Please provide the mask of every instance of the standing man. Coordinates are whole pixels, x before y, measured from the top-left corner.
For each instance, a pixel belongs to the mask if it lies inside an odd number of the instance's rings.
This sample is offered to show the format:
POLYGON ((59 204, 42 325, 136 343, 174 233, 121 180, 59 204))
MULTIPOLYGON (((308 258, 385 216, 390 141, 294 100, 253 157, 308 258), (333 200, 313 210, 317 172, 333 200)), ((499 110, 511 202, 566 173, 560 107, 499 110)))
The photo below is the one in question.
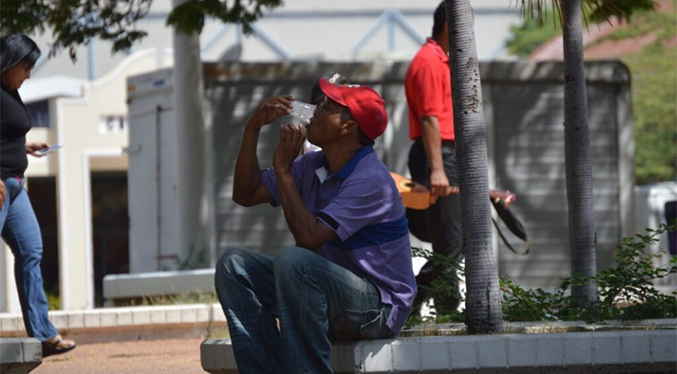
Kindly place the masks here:
POLYGON ((233 198, 239 205, 250 206, 266 203, 282 207, 287 224, 296 241, 296 247, 285 248, 274 258, 241 248, 230 249, 218 261, 215 276, 216 291, 227 318, 237 364, 241 373, 302 373, 312 374, 331 373, 331 341, 386 338, 398 334, 410 313, 416 291, 405 211, 397 189, 386 167, 378 158, 372 147, 373 141, 385 131, 388 120, 383 99, 371 88, 355 85, 337 86, 321 78, 320 85, 323 96, 307 128, 308 140, 323 149, 297 158, 307 130, 290 125, 281 126, 280 140, 273 157, 273 167, 261 172, 256 152, 259 133, 262 127, 290 113, 292 98, 285 95, 264 101, 246 125, 235 171, 233 198))
MULTIPOLYGON (((451 82, 448 53, 448 33, 445 4, 443 0, 435 10, 432 35, 416 54, 410 65, 405 78, 405 89, 409 112, 409 136, 414 142, 410 150, 408 165, 413 181, 426 185, 437 200, 423 215, 428 236, 432 243, 434 252, 460 261, 463 257, 460 196, 455 194, 449 195, 449 186, 458 186, 451 90, 451 82)), ((428 262, 416 278, 418 286, 426 286, 441 274, 443 269, 428 262)), ((436 309, 455 310, 459 304, 458 298, 452 296, 434 299, 436 309)), ((428 298, 420 291, 415 304, 419 305, 428 298)))

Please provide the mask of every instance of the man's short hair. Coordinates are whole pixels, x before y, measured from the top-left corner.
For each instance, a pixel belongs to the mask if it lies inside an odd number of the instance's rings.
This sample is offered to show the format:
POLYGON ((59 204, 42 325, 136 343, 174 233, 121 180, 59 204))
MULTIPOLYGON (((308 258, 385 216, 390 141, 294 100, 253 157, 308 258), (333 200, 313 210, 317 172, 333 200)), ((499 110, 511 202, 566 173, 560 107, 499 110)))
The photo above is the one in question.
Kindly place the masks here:
MULTIPOLYGON (((364 146, 370 145, 374 145, 375 143, 373 140, 369 139, 359 126, 357 126, 357 128, 359 139, 359 143, 364 146)), ((350 112, 348 107, 342 107, 341 115, 341 119, 344 121, 355 121, 355 120, 350 112)))
POLYGON ((432 32, 432 39, 438 39, 440 35, 443 30, 444 25, 446 22, 446 6, 444 0, 440 2, 440 3, 434 13, 434 22, 432 32))

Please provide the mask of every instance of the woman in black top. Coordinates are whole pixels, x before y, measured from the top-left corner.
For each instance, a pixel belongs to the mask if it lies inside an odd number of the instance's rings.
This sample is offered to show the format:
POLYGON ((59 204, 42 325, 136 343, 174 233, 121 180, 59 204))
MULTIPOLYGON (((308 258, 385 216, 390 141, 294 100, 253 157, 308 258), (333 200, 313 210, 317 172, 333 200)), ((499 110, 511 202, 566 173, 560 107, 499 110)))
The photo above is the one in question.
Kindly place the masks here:
POLYGON ((37 45, 26 35, 16 33, 0 38, 0 86, 0 194, 0 229, 4 240, 10 247, 15 257, 15 276, 24 322, 28 335, 41 340, 43 348, 43 357, 72 350, 76 346, 73 341, 63 340, 48 318, 48 306, 43 287, 40 265, 42 254, 42 241, 39 226, 25 189, 24 173, 28 165, 27 154, 42 157, 35 152, 49 146, 45 143, 26 143, 26 133, 32 128, 29 113, 17 91, 24 81, 30 77, 30 73, 40 55, 37 45))

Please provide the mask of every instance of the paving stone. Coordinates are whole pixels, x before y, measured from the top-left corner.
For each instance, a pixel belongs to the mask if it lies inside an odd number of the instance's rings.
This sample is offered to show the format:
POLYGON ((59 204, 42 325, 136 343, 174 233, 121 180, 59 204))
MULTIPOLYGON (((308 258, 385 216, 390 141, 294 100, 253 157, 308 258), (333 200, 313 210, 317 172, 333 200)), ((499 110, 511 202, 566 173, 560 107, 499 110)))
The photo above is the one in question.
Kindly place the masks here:
POLYGON ((226 318, 222 308, 220 304, 214 304, 212 305, 213 311, 213 321, 218 322, 226 322, 226 318))
POLYGON ((664 330, 660 331, 656 331, 651 334, 651 344, 652 362, 673 362, 677 361, 677 330, 664 330))
POLYGON ((561 335, 559 334, 540 334, 533 336, 538 336, 538 340, 536 344, 536 366, 563 366, 563 351, 561 335))
POLYGON ((41 342, 36 339, 32 338, 20 338, 23 352, 23 362, 28 363, 38 362, 38 363, 42 361, 42 346, 41 342))
POLYGON ((150 323, 153 324, 165 324, 166 322, 166 312, 164 308, 155 308, 149 311, 150 315, 150 323))
POLYGON ((403 371, 416 370, 420 369, 422 364, 421 357, 421 340, 418 338, 403 338, 392 342, 391 346, 392 358, 392 371, 403 371))
MULTIPOLYGON (((477 369, 484 373, 497 373, 500 362, 506 362, 511 369, 531 373, 542 373, 545 366, 551 372, 577 374, 595 365, 597 372, 612 373, 616 372, 629 373, 638 368, 652 370, 651 361, 626 365, 621 363, 621 336, 628 342, 637 341, 630 344, 644 344, 650 337, 652 346, 661 349, 655 352, 655 357, 663 357, 669 363, 675 361, 675 348, 664 348, 674 346, 675 331, 630 331, 509 335, 483 336, 459 336, 397 339, 366 341, 334 345, 332 355, 332 367, 337 374, 372 373, 445 373, 460 369, 477 369), (487 360, 491 356, 504 355, 501 359, 487 360), (598 362, 614 358, 618 359, 604 364, 598 362), (448 355, 449 359, 446 363, 443 358, 448 355)), ((230 344, 226 350, 213 351, 217 358, 202 357, 205 369, 214 374, 234 374, 234 358, 230 344), (219 368, 207 370, 206 365, 215 365, 219 368)), ((657 372, 665 372, 665 366, 656 366, 657 372)), ((201 348, 203 354, 208 351, 201 348)))
POLYGON ((651 362, 650 338, 646 331, 628 331, 621 336, 621 347, 623 363, 646 363, 651 362))
POLYGON ((3 317, 1 322, 2 326, 2 331, 5 332, 13 332, 18 330, 17 326, 17 322, 18 318, 15 316, 6 316, 8 317, 3 317))
POLYGON ((0 363, 14 363, 23 362, 23 348, 20 339, 16 338, 4 338, 0 340, 0 363))
POLYGON ((116 314, 116 323, 118 327, 125 326, 132 326, 132 313, 130 309, 122 309, 124 310, 117 311, 116 314))
POLYGON ((389 344, 393 340, 380 340, 376 341, 366 341, 362 343, 361 356, 361 365, 364 372, 390 372, 392 368, 392 358, 391 345, 389 344))
POLYGON ((149 308, 137 308, 139 309, 134 309, 132 312, 132 323, 134 326, 149 325, 150 323, 150 312, 149 308))
POLYGON ((83 314, 84 326, 86 328, 96 328, 100 327, 101 323, 100 322, 100 314, 98 311, 94 310, 92 311, 86 311, 80 312, 83 314))
POLYGON ((536 362, 535 353, 535 345, 533 336, 529 334, 525 335, 511 335, 507 337, 508 343, 507 352, 508 366, 512 368, 515 367, 524 367, 535 366, 536 362))
POLYGON ((198 306, 196 310, 196 322, 201 323, 203 323, 210 322, 211 307, 207 306, 198 306))
POLYGON ((497 336, 482 336, 480 340, 477 341, 478 347, 479 359, 478 366, 489 368, 503 368, 507 367, 506 346, 507 346, 505 336, 495 335, 497 336))
POLYGON ((450 356, 452 369, 459 369, 478 368, 478 362, 477 341, 476 337, 456 337, 450 341, 450 356))
POLYGON ((0 341, 0 373, 28 373, 41 364, 42 360, 42 351, 41 344, 37 339, 31 338, 2 338, 0 341))
POLYGON ((115 310, 110 309, 108 310, 104 310, 100 311, 100 326, 103 327, 115 327, 116 325, 116 314, 115 310))
POLYGON ((451 366, 450 350, 449 345, 446 339, 442 337, 434 337, 421 340, 421 362, 422 364, 421 369, 426 370, 441 370, 445 369, 450 370, 451 366))
POLYGON ((180 307, 176 306, 174 307, 168 308, 165 310, 166 318, 166 323, 175 324, 181 323, 181 311, 180 307))
POLYGON ((593 364, 593 348, 592 333, 569 333, 562 336, 563 341, 564 357, 564 361, 567 366, 580 365, 589 365, 593 364))
POLYGON ((183 308, 181 311, 181 322, 184 323, 196 323, 197 321, 197 312, 195 308, 191 307, 187 308, 183 308))
POLYGON ((84 315, 81 313, 73 312, 69 312, 67 316, 67 321, 69 330, 70 329, 81 329, 85 327, 84 322, 84 315))

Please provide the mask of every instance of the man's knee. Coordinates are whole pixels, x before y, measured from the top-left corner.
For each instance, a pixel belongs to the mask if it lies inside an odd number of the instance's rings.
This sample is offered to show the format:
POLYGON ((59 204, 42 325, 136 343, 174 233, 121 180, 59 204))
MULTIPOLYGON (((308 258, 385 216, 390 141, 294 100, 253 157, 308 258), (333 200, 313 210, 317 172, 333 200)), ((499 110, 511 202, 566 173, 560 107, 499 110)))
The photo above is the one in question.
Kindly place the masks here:
POLYGON ((296 292, 306 280, 307 277, 314 277, 313 271, 317 267, 310 265, 318 260, 318 255, 307 249, 296 247, 289 247, 282 250, 276 257, 274 263, 274 268, 275 280, 282 291, 296 292))
POLYGON ((243 267, 246 261, 246 258, 250 256, 250 252, 248 249, 235 247, 237 248, 231 248, 225 251, 218 261, 215 270, 215 282, 218 286, 219 283, 226 282, 233 279, 236 272, 235 268, 243 267))
POLYGON ((298 247, 287 247, 278 253, 274 261, 274 265, 275 275, 279 274, 283 275, 292 273, 296 273, 301 270, 308 261, 310 261, 314 253, 306 249, 298 247))

